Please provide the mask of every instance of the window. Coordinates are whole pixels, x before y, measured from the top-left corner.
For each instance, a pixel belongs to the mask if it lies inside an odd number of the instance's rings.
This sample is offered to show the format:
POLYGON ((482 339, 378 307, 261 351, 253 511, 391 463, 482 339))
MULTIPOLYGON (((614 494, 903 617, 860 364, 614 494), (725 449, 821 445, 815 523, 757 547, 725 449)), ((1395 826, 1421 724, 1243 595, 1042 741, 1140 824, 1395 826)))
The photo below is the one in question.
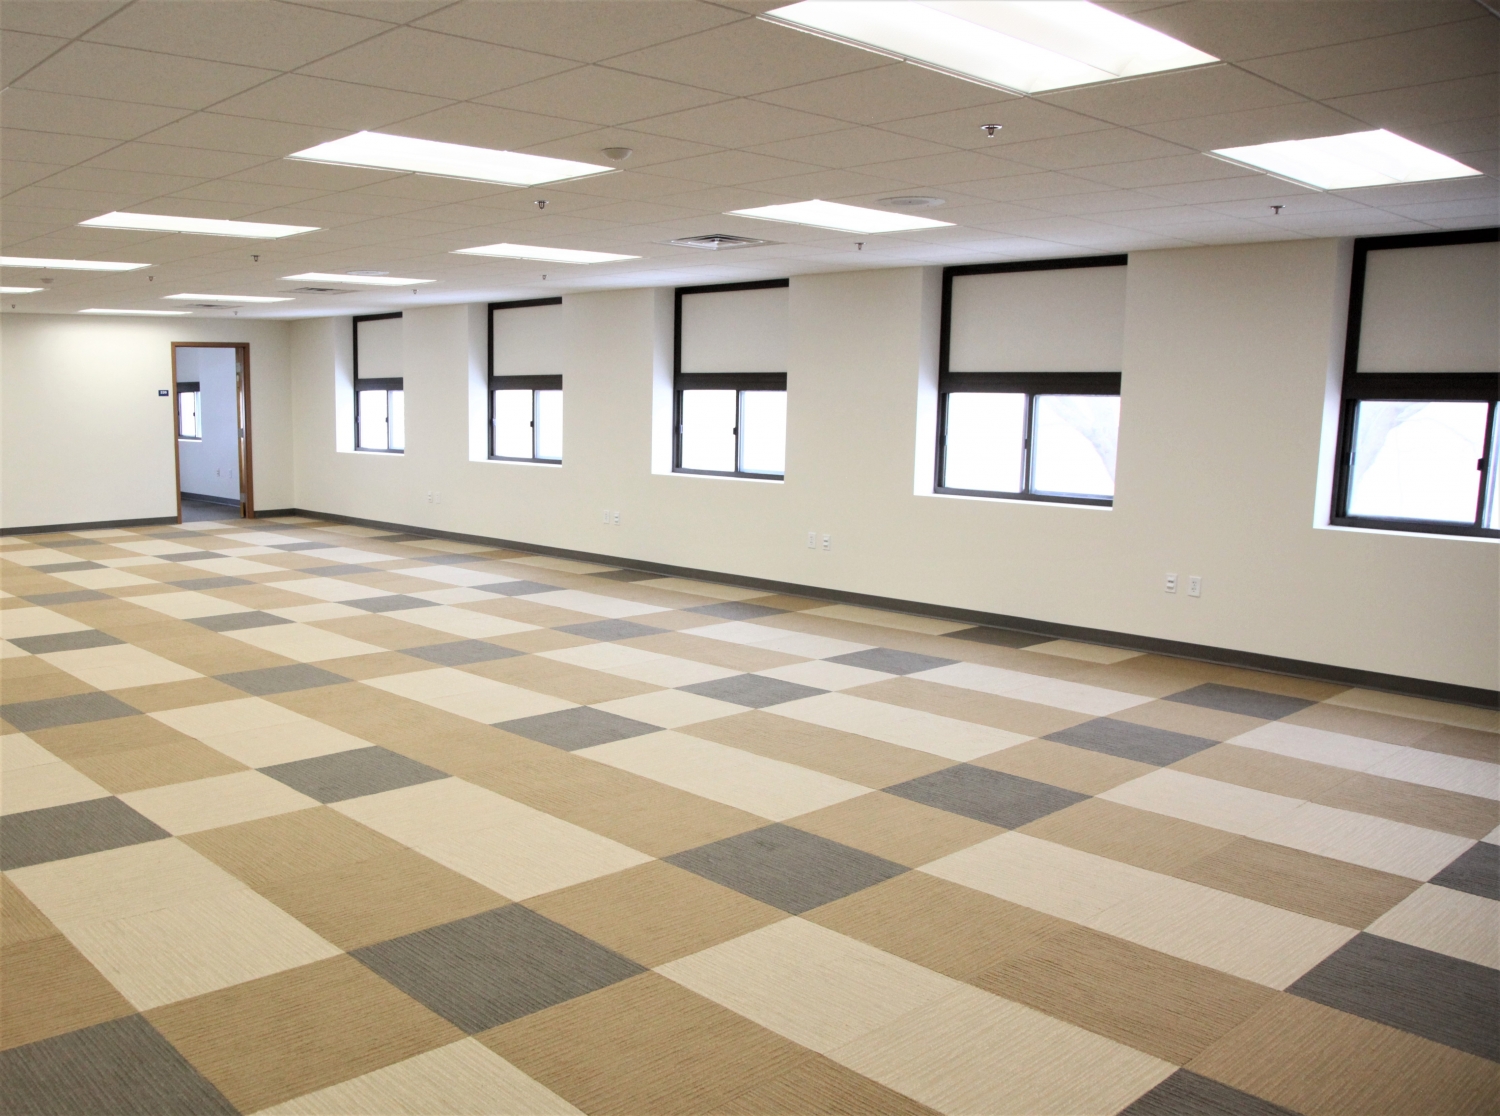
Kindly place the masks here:
POLYGON ((560 297, 489 304, 489 458, 499 460, 561 464, 563 443, 563 380, 561 369, 564 336, 560 297))
POLYGON ((674 471, 770 480, 784 480, 786 448, 786 352, 788 279, 677 289, 674 386, 674 471))
POLYGON ((180 438, 187 439, 202 440, 201 401, 200 382, 178 381, 176 387, 178 426, 178 434, 180 438))
POLYGON ((398 313, 358 316, 353 319, 354 339, 353 359, 355 396, 356 450, 402 454, 405 440, 402 313, 398 313))
POLYGON ((1481 229, 1358 239, 1354 245, 1332 520, 1335 525, 1500 538, 1500 484, 1496 462, 1500 359, 1500 229, 1481 229))
POLYGON ((1125 256, 950 267, 944 273, 940 367, 936 492, 1109 506, 1114 498, 1123 340, 1125 256))

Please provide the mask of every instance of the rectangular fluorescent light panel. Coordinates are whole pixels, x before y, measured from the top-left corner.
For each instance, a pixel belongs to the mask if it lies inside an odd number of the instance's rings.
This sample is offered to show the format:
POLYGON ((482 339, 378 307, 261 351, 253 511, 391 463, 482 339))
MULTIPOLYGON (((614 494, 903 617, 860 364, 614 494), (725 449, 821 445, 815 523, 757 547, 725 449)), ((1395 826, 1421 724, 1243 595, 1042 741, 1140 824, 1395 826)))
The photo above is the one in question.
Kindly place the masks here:
POLYGON ((434 282, 436 280, 380 276, 354 275, 330 273, 309 272, 281 277, 289 281, 326 282, 354 285, 404 287, 434 282))
POLYGON ((152 316, 184 316, 189 315, 191 311, 169 311, 134 309, 117 309, 91 308, 77 311, 81 314, 115 315, 152 316))
POLYGON ((36 293, 45 289, 37 287, 0 286, 0 294, 15 294, 36 293))
POLYGON ((573 264, 589 264, 638 259, 638 256, 592 251, 554 248, 503 243, 458 250, 452 253, 573 264))
POLYGON ((182 233, 217 236, 271 239, 290 236, 312 231, 318 231, 318 227, 310 227, 246 221, 210 219, 135 213, 112 212, 79 223, 81 227, 87 227, 182 233))
POLYGON ((419 139, 366 131, 287 155, 288 159, 407 172, 516 186, 532 186, 612 172, 616 168, 542 156, 419 139))
POLYGON ((204 302, 209 301, 227 301, 249 303, 271 303, 294 300, 287 296, 272 297, 268 296, 227 295, 183 293, 169 296, 162 296, 166 299, 204 302))
POLYGON ((952 227, 952 223, 901 213, 895 213, 821 200, 812 200, 733 211, 731 215, 859 233, 880 233, 908 231, 941 227, 952 227))
POLYGON ((150 266, 146 263, 131 263, 108 261, 95 261, 5 256, 0 256, 0 267, 21 267, 45 269, 114 272, 134 270, 150 266))
POLYGON ((1478 176, 1481 172, 1386 130, 1382 129, 1320 138, 1278 142, 1216 150, 1209 153, 1225 161, 1263 171, 1298 184, 1324 190, 1337 190, 1478 176))
POLYGON ((1085 0, 805 0, 764 13, 763 18, 909 61, 968 80, 1017 93, 1030 94, 1217 62, 1217 58, 1085 0))

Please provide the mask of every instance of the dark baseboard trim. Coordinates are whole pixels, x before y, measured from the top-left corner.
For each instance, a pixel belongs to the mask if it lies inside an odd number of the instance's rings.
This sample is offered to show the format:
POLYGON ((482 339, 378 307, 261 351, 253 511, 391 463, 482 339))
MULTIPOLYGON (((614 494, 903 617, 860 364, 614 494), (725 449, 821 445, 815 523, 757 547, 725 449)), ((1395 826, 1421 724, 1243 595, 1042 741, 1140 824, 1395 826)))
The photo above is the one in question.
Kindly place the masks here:
POLYGON ((254 518, 271 518, 304 514, 293 508, 280 509, 254 510, 254 518))
POLYGON ((280 512, 260 512, 258 516, 297 515, 353 525, 523 551, 658 573, 662 575, 723 583, 781 593, 987 626, 1307 679, 1491 709, 1500 709, 1500 691, 1166 639, 954 607, 718 572, 530 543, 360 518, 306 509, 292 509, 280 512))
POLYGON ((17 527, 0 527, 0 536, 70 532, 82 530, 104 529, 176 524, 179 520, 174 516, 84 522, 17 527))
POLYGON ((219 505, 237 507, 242 503, 239 499, 213 496, 182 491, 180 494, 183 500, 189 500, 219 505))

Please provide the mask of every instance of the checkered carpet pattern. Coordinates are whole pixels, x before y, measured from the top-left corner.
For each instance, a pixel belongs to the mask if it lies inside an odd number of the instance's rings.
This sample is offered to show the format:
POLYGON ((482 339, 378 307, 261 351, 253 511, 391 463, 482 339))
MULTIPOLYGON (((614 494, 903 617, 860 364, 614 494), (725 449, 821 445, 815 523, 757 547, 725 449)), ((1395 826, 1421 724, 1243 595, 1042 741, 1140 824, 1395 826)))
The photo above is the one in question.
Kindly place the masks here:
POLYGON ((297 518, 55 533, 1 540, 0 1108, 7 1113, 857 1114, 1492 1113, 1500 1109, 1500 723, 1484 710, 534 554, 297 518))

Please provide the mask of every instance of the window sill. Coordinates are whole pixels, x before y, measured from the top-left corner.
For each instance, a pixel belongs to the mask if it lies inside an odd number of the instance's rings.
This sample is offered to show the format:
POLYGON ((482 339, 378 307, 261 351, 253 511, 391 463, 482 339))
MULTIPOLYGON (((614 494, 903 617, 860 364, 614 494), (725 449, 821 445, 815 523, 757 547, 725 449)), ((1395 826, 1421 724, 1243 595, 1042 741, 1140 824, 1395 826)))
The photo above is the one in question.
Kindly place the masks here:
POLYGON ((755 483, 783 484, 785 480, 784 476, 748 474, 742 473, 727 473, 679 469, 673 469, 669 475, 724 481, 745 481, 755 483))
POLYGON ((363 449, 351 449, 349 450, 341 450, 337 452, 382 457, 404 456, 404 450, 385 450, 363 449))
POLYGON ((1370 525, 1353 521, 1316 523, 1314 529, 1390 537, 1407 537, 1434 540, 1475 542, 1493 544, 1500 543, 1500 532, 1490 532, 1480 533, 1472 528, 1457 530, 1432 529, 1432 525, 1415 523, 1410 526, 1392 527, 1370 525))
POLYGON ((560 468, 564 462, 536 459, 490 457, 483 459, 477 459, 479 463, 503 465, 532 466, 538 466, 546 468, 560 468))
POLYGON ((1043 498, 1023 498, 1001 495, 977 495, 959 492, 933 491, 916 493, 918 496, 990 504, 1005 504, 1015 506, 1022 506, 1056 508, 1102 512, 1113 511, 1113 503, 1101 503, 1043 498))

